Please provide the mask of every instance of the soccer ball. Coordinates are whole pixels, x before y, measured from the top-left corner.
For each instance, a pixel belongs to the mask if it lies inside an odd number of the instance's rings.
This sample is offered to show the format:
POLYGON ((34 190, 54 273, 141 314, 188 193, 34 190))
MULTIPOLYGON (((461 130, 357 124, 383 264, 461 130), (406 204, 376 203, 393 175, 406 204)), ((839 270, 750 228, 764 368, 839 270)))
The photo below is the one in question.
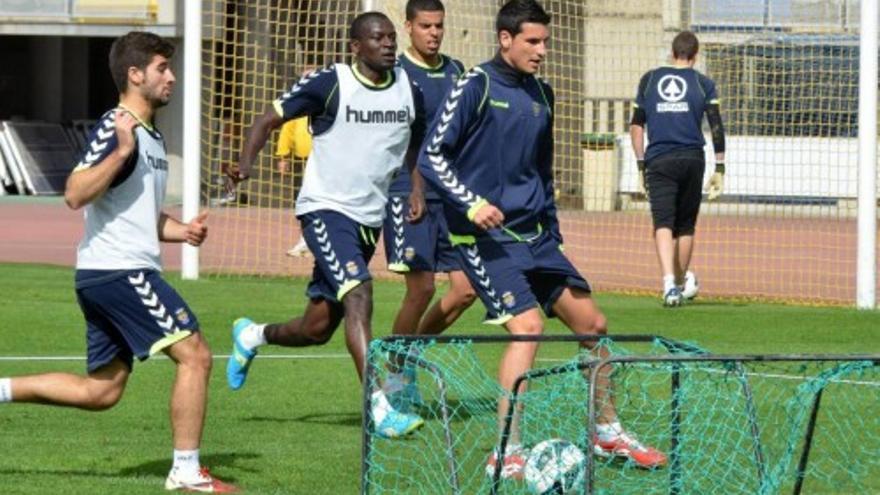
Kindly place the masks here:
POLYGON ((540 442, 532 448, 524 470, 525 480, 531 492, 540 495, 577 493, 581 490, 584 484, 584 475, 585 455, 579 448, 570 442, 560 439, 551 439, 540 442))

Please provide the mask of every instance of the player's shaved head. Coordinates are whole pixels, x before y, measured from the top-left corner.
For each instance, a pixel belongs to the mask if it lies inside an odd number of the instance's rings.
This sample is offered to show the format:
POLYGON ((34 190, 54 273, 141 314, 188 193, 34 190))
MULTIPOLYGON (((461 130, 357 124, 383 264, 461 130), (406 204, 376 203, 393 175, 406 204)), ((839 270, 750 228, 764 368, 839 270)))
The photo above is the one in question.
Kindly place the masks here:
POLYGON ((350 40, 363 40, 369 33, 369 27, 372 23, 381 22, 387 22, 393 25, 390 19, 383 13, 374 11, 370 11, 358 15, 353 21, 350 27, 349 32, 350 40))
POLYGON ((170 59, 175 51, 174 45, 154 33, 137 31, 133 31, 115 40, 111 47, 109 55, 109 68, 115 84, 120 94, 125 93, 128 87, 128 72, 131 67, 144 71, 156 54, 170 59))

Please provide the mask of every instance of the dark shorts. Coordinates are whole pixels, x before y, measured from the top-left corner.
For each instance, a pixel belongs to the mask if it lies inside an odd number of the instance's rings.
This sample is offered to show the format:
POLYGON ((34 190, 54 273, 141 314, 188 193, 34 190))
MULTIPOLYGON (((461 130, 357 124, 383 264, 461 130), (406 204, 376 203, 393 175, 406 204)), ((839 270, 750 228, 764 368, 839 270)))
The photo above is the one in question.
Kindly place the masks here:
POLYGON ((367 266, 375 252, 380 229, 363 225, 338 212, 327 210, 322 210, 299 216, 302 232, 307 245, 314 256, 315 262, 311 281, 306 292, 310 299, 322 299, 332 302, 340 302, 347 293, 364 282, 372 279, 367 266))
POLYGON ((560 245, 547 231, 530 242, 499 242, 487 236, 481 236, 471 243, 456 246, 462 256, 464 270, 471 284, 487 309, 487 323, 504 324, 512 317, 539 305, 548 317, 554 317, 552 307, 567 286, 591 292, 590 286, 560 250, 560 245))
POLYGON ((162 279, 160 274, 153 270, 115 271, 91 270, 78 270, 76 274, 76 295, 87 324, 87 370, 92 372, 106 365, 118 357, 131 368, 134 356, 142 361, 199 330, 197 318, 176 291, 162 279))
POLYGON ((383 229, 383 237, 389 270, 397 273, 416 272, 447 272, 461 270, 461 262, 458 254, 451 244, 442 205, 440 201, 427 201, 425 214, 420 222, 413 224, 406 220, 409 210, 408 197, 392 196, 386 207, 386 216, 383 229))
POLYGON ((686 150, 666 153, 646 162, 646 178, 650 201, 654 229, 665 228, 671 229, 674 237, 693 235, 702 199, 702 185, 705 168, 705 159, 703 150, 686 150))

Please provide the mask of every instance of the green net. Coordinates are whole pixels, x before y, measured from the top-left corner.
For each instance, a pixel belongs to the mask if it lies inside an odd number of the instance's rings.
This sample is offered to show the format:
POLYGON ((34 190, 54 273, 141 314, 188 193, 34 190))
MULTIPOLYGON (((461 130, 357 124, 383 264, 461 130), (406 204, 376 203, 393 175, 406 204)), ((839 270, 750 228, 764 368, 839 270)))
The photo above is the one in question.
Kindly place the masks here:
POLYGON ((789 408, 795 416, 785 457, 774 475, 782 482, 770 488, 786 490, 802 477, 803 493, 880 493, 880 414, 880 361, 835 364, 825 363, 826 368, 816 376, 798 385, 796 395, 790 401, 789 408), (814 408, 816 413, 814 434, 807 446, 803 427, 809 428, 814 408), (799 471, 806 447, 807 453, 801 477, 799 471))
MULTIPOLYGON (((581 351, 571 342, 543 342, 525 391, 515 398, 522 405, 521 432, 523 446, 532 447, 547 439, 564 439, 591 456, 584 462, 585 482, 572 493, 623 494, 680 493, 754 494, 759 493, 872 493, 880 492, 880 368, 872 362, 844 358, 715 357, 696 347, 657 339, 643 343, 623 343, 602 339, 592 351, 581 351), (630 458, 594 455, 589 377, 600 356, 611 356, 614 404, 623 427, 643 444, 665 452, 668 460, 664 467, 645 470, 630 458)), ((364 465, 364 492, 376 494, 493 493, 493 479, 486 471, 486 462, 500 441, 496 406, 498 398, 511 393, 500 388, 496 379, 498 363, 506 342, 488 344, 463 338, 449 341, 376 341, 371 345, 369 387, 380 387, 404 360, 413 371, 421 398, 415 402, 392 401, 396 406, 422 415, 426 426, 405 439, 384 439, 367 432, 364 465)), ((502 479, 495 486, 496 493, 515 494, 532 493, 527 482, 502 479)))

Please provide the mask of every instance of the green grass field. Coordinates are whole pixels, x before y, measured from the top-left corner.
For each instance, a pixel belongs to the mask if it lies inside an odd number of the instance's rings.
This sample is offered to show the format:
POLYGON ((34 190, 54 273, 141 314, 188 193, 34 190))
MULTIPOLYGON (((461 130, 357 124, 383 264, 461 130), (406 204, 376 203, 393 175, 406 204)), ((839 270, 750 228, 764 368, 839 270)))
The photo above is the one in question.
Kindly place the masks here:
MULTIPOLYGON (((266 348, 262 356, 285 355, 294 357, 257 360, 247 386, 236 394, 225 388, 225 360, 215 360, 202 458, 215 474, 256 494, 349 494, 358 492, 360 469, 361 391, 340 334, 324 347, 297 349, 266 348)), ((0 406, 0 485, 4 494, 159 493, 170 463, 171 446, 166 402, 174 368, 168 360, 157 359, 137 364, 122 402, 109 412, 95 413, 19 404, 0 406)), ((611 333, 650 333, 696 343, 716 353, 880 353, 880 313, 846 309, 703 301, 675 310, 662 309, 657 298, 601 295, 596 297, 609 319, 611 333)), ((0 265, 0 298, 4 323, 0 348, 0 377, 47 371, 82 372, 85 360, 8 359, 14 357, 84 356, 84 325, 72 289, 73 271, 68 268, 22 265, 0 265)), ((260 321, 279 321, 298 314, 304 306, 305 279, 228 278, 220 277, 191 282, 172 274, 168 277, 197 314, 215 354, 228 354, 230 322, 244 314, 260 321)), ((386 336, 404 290, 401 283, 379 281, 375 287, 374 335, 386 336)), ((481 324, 482 308, 474 307, 449 331, 460 334, 494 334, 499 330, 481 324)), ((564 332, 559 323, 554 320, 547 325, 551 333, 564 332)))

